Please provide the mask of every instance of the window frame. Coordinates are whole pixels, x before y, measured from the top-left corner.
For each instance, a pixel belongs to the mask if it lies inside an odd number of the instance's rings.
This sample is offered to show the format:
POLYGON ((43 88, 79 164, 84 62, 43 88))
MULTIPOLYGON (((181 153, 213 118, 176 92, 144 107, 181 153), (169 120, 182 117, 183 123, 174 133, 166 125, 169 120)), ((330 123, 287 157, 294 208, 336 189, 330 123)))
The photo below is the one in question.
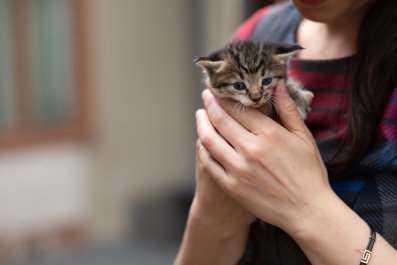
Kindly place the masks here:
POLYGON ((16 123, 10 128, 0 132, 0 150, 10 148, 49 143, 56 143, 70 141, 84 141, 90 138, 93 130, 92 119, 92 75, 89 70, 90 59, 91 59, 89 47, 91 47, 89 35, 89 25, 88 0, 70 0, 71 4, 72 25, 71 26, 73 37, 73 64, 75 105, 77 114, 70 120, 58 122, 56 126, 44 126, 33 122, 32 115, 33 102, 32 97, 32 84, 30 78, 30 39, 27 25, 28 21, 28 0, 9 0, 10 10, 10 35, 13 47, 12 52, 12 60, 13 66, 12 73, 16 123))

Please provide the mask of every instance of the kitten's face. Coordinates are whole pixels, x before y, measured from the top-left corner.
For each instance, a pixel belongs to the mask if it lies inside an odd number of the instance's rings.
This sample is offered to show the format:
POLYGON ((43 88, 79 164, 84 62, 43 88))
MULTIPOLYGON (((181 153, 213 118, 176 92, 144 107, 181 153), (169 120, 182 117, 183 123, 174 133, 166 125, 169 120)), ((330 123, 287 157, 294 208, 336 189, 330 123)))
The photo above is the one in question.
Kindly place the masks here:
POLYGON ((196 63, 203 68, 206 75, 207 75, 214 90, 219 96, 231 98, 241 103, 246 106, 254 107, 258 107, 270 101, 274 90, 280 78, 285 78, 287 73, 286 62, 291 53, 301 48, 295 45, 293 50, 271 44, 262 42, 245 41, 230 44, 223 49, 212 54, 207 57, 197 58, 196 63))
POLYGON ((258 107, 269 101, 271 98, 275 87, 282 73, 278 73, 263 66, 259 71, 251 71, 246 67, 247 71, 238 67, 234 67, 230 62, 226 62, 229 64, 229 69, 223 73, 214 74, 210 77, 210 81, 215 91, 219 96, 232 98, 246 106, 258 107))

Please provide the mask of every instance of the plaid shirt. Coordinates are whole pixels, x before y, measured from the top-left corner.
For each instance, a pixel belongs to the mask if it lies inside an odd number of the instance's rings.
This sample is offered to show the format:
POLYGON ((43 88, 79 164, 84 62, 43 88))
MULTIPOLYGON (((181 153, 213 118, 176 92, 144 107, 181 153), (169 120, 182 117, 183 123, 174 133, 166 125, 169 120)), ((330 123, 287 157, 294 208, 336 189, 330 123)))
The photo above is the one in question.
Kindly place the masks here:
MULTIPOLYGON (((343 175, 330 180, 333 189, 339 197, 392 245, 397 249, 397 85, 385 108, 383 118, 379 128, 378 140, 376 146, 360 159, 359 163, 343 175)), ((347 98, 350 87, 350 65, 354 56, 339 59, 318 61, 310 60, 291 59, 289 63, 289 74, 315 95, 312 104, 312 112, 308 115, 306 123, 316 140, 321 153, 325 161, 332 156, 340 138, 345 133, 346 127, 347 98)), ((299 247, 290 236, 278 228, 270 226, 263 226, 259 221, 252 225, 246 251, 239 264, 281 264, 290 265, 310 264, 299 247)), ((301 18, 300 14, 290 2, 264 8, 258 11, 240 27, 232 37, 232 41, 247 39, 265 40, 279 42, 296 43, 295 36, 297 26, 301 18)))

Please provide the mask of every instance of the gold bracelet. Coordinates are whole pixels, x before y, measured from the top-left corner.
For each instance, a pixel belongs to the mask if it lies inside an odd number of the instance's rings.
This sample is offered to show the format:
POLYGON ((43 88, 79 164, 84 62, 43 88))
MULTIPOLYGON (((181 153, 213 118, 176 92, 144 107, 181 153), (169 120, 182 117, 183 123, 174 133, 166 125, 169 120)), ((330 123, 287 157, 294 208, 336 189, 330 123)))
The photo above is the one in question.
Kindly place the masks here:
POLYGON ((360 265, 366 265, 369 263, 371 256, 373 247, 375 243, 376 239, 376 232, 373 231, 371 227, 371 231, 369 239, 368 245, 363 254, 361 260, 360 265))

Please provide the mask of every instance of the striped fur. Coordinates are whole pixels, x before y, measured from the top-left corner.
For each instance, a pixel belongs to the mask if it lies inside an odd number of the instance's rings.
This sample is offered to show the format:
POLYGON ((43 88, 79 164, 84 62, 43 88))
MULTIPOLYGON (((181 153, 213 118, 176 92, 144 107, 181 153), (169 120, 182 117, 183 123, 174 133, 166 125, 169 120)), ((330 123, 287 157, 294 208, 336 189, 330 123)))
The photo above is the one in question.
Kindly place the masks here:
POLYGON ((246 40, 230 43, 225 47, 205 57, 200 57, 195 60, 196 64, 204 70, 205 77, 208 77, 212 86, 217 94, 222 97, 231 98, 246 106, 253 107, 259 107, 265 104, 272 102, 272 96, 279 79, 285 79, 287 84, 287 91, 295 102, 299 112, 304 119, 310 110, 310 106, 304 98, 302 92, 301 86, 289 78, 287 73, 287 62, 290 56, 302 49, 299 45, 282 45, 266 42, 259 42, 246 40), (239 82, 244 83, 246 89, 236 89, 234 85, 239 82), (262 81, 269 78, 272 80, 269 84, 264 84, 262 81))

